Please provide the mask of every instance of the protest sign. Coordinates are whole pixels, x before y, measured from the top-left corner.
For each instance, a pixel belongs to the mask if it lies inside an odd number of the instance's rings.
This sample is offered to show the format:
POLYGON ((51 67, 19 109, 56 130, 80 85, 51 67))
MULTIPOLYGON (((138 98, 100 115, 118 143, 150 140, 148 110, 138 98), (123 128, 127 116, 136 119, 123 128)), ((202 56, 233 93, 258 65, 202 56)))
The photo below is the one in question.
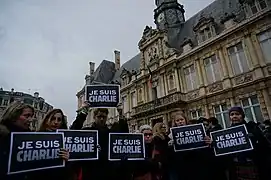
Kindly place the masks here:
POLYGON ((174 127, 170 129, 173 137, 174 143, 174 148, 175 152, 182 151, 197 149, 208 147, 206 143, 204 142, 204 138, 206 135, 206 133, 203 124, 192 124, 194 125, 189 125, 178 127, 174 127))
POLYGON ((98 159, 98 151, 97 147, 98 143, 98 131, 90 130, 64 130, 60 129, 62 130, 58 130, 58 132, 63 132, 64 134, 65 148, 66 149, 70 152, 70 156, 69 161, 88 160, 94 160, 98 159))
POLYGON ((120 160, 125 157, 128 160, 141 160, 145 158, 145 149, 144 138, 143 134, 139 134, 121 133, 110 133, 109 136, 109 160, 113 161, 116 160, 120 160))
POLYGON ((60 159, 58 154, 60 149, 64 147, 64 133, 40 132, 12 132, 11 135, 11 141, 9 159, 8 170, 8 174, 12 174, 24 172, 53 168, 60 167, 64 167, 65 163, 63 159, 60 159))
POLYGON ((249 137, 248 138, 248 133, 245 125, 241 125, 229 128, 222 130, 211 132, 211 138, 214 144, 214 151, 216 156, 218 156, 230 154, 247 151, 252 150, 253 150, 253 146, 251 141, 249 137))
POLYGON ((86 99, 92 108, 93 107, 102 108, 106 108, 117 107, 118 103, 119 105, 120 93, 120 89, 119 85, 88 85, 85 90, 86 94, 86 99))

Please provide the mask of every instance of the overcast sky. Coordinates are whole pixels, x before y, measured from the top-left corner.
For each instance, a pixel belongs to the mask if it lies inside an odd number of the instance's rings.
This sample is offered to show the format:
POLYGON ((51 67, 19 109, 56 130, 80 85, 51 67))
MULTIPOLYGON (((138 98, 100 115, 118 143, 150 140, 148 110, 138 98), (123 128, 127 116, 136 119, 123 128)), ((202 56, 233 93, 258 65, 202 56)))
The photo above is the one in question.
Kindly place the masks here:
MULTIPOLYGON (((63 109, 69 120, 70 123, 75 116, 75 111, 77 107, 77 103, 75 94, 84 86, 84 78, 88 71, 88 61, 96 62, 96 68, 103 59, 113 60, 113 52, 116 48, 121 51, 121 64, 128 60, 138 53, 138 42, 146 25, 150 25, 154 27, 153 10, 155 7, 154 0, 0 0, 0 86, 7 90, 15 87, 15 91, 21 91, 33 94, 36 90, 49 103, 55 107, 63 109)), ((215 0, 182 0, 178 1, 184 5, 186 12, 186 18, 189 18, 215 0)))

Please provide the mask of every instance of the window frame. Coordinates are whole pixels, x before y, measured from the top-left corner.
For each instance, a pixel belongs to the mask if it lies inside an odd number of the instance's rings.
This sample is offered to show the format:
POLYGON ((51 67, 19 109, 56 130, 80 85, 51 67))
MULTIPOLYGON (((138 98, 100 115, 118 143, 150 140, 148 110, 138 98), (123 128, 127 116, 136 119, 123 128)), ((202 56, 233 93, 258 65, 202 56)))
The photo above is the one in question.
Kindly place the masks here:
POLYGON ((268 4, 266 0, 254 0, 256 1, 252 2, 254 4, 248 4, 249 13, 252 15, 254 15, 266 9, 267 7, 268 9, 268 4), (262 8, 260 4, 262 4, 259 2, 264 2, 266 7, 264 8, 262 8), (254 13, 252 9, 253 8, 255 7, 257 11, 257 12, 254 13))
POLYGON ((194 110, 190 111, 190 112, 191 119, 195 119, 198 120, 201 116, 202 118, 203 111, 202 113, 202 109, 196 109, 198 110, 194 110), (196 113, 196 117, 193 116, 193 113, 196 113))
POLYGON ((207 83, 210 84, 220 81, 222 77, 221 78, 221 74, 220 73, 218 78, 216 78, 217 76, 215 71, 215 67, 213 67, 217 64, 221 70, 221 68, 220 61, 217 55, 215 54, 211 56, 210 56, 207 58, 203 59, 204 64, 204 68, 207 76, 206 79, 207 77, 207 83), (207 66, 208 68, 210 65, 212 80, 212 82, 208 82, 208 70, 207 66), (216 63, 213 63, 212 57, 215 57, 216 63), (208 61, 208 64, 205 62, 208 61))
POLYGON ((269 56, 270 59, 268 59, 268 56, 267 58, 266 55, 264 51, 263 44, 263 43, 267 42, 270 46, 271 49, 271 28, 269 29, 258 34, 257 35, 257 39, 261 48, 262 53, 266 63, 268 64, 271 63, 271 56, 270 58, 269 56), (265 35, 263 34, 267 33, 267 38, 262 40, 261 40, 260 36, 265 35))
POLYGON ((248 58, 246 53, 244 49, 244 45, 242 41, 238 43, 237 43, 234 45, 227 48, 228 55, 231 65, 232 71, 233 69, 233 74, 235 75, 239 75, 245 73, 249 71, 249 67, 248 58), (244 53, 245 60, 247 64, 248 68, 248 70, 244 70, 244 69, 241 58, 240 59, 240 54, 241 50, 240 49, 239 51, 237 46, 240 44, 242 48, 242 52, 244 53), (233 48, 234 52, 234 54, 236 57, 237 62, 239 70, 240 70, 240 73, 235 72, 234 66, 233 65, 233 61, 232 57, 233 53, 230 53, 230 49, 233 48))
MULTIPOLYGON (((259 107, 261 112, 261 107, 260 102, 257 95, 255 95, 245 98, 241 99, 241 103, 242 107, 244 110, 249 108, 251 112, 253 120, 252 118, 252 121, 256 123, 258 122, 257 119, 256 114, 254 108, 255 107, 259 107), (244 100, 248 100, 249 106, 244 106, 243 102, 244 100), (253 104, 252 99, 254 97, 256 98, 258 102, 257 104, 253 104)), ((246 116, 245 119, 248 123, 249 121, 246 116)), ((262 115, 262 112, 261 113, 262 115)))
POLYGON ((226 117, 225 119, 224 114, 227 115, 228 115, 228 112, 229 110, 226 103, 222 103, 224 104, 221 104, 213 106, 214 114, 217 119, 217 115, 221 115, 222 119, 222 125, 224 129, 227 128, 226 117), (224 110, 223 112, 223 105, 225 105, 227 109, 228 110, 224 110), (219 107, 219 112, 216 112, 216 107, 219 107))
POLYGON ((197 75, 198 77, 196 66, 195 64, 192 64, 184 68, 184 72, 186 84, 186 87, 187 91, 191 91, 196 89, 197 87, 198 81, 197 77, 198 79, 197 75), (195 73, 195 78, 193 82, 193 75, 194 77, 193 73, 195 73), (191 70, 192 66, 194 70, 194 71, 191 70), (188 83, 187 80, 187 76, 189 80, 189 81, 188 83), (191 86, 188 86, 188 84, 189 82, 190 84, 189 85, 191 86), (191 87, 191 89, 187 88, 190 87, 191 87), (195 85, 194 83, 195 81, 195 85))

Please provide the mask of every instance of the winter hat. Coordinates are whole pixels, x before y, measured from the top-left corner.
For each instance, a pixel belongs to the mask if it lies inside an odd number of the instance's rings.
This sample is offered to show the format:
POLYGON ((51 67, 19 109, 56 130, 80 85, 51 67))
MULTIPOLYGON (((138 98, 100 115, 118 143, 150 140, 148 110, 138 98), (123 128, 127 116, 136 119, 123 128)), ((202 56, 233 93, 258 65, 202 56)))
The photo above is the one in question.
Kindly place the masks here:
POLYGON ((230 115, 232 111, 236 111, 240 113, 241 114, 243 118, 245 118, 245 114, 243 108, 241 107, 235 106, 237 107, 232 107, 229 111, 229 115, 230 115))

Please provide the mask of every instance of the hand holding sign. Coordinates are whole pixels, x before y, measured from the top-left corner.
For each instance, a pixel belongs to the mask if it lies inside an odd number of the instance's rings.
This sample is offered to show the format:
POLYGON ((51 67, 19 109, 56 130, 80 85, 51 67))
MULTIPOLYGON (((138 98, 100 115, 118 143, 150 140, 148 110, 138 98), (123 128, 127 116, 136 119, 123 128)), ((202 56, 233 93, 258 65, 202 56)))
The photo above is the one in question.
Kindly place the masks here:
POLYGON ((59 157, 66 161, 70 160, 69 159, 69 151, 65 149, 61 148, 59 152, 59 157))

